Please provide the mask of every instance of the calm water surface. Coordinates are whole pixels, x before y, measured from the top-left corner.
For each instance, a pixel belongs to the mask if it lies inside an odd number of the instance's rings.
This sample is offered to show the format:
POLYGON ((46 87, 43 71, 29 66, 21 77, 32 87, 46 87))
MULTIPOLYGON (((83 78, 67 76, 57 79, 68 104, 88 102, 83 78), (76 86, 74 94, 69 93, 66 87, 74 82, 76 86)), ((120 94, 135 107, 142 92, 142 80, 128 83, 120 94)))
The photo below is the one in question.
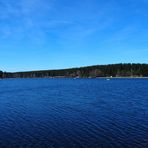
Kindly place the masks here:
POLYGON ((148 147, 148 79, 113 79, 109 81, 105 79, 6 79, 4 80, 0 80, 0 148, 51 148, 111 148, 109 147, 118 148, 144 148, 148 147))

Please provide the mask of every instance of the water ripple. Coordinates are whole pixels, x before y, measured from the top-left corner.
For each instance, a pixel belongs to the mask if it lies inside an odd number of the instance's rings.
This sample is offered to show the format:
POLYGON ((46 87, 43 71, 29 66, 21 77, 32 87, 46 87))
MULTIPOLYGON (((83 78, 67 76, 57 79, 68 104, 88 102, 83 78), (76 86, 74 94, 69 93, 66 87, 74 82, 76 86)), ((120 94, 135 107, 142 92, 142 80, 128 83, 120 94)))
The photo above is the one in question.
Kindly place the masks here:
POLYGON ((5 80, 0 83, 0 147, 13 148, 11 147, 34 148, 62 148, 90 148, 99 147, 104 148, 108 147, 133 148, 148 148, 148 86, 148 80, 138 79, 114 79, 110 81, 105 81, 105 79, 80 79, 76 80, 70 79, 11 79, 9 80, 5 80))

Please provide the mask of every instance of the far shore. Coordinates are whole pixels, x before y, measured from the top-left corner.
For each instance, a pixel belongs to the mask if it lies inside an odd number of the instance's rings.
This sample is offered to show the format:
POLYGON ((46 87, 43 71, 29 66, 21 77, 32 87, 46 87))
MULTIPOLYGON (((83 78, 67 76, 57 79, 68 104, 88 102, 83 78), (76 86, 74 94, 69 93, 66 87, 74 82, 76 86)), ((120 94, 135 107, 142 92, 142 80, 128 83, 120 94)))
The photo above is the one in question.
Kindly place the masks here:
POLYGON ((16 77, 10 78, 12 77, 8 78, 0 78, 1 80, 4 79, 46 79, 44 78, 51 79, 61 79, 65 78, 70 79, 110 79, 108 80, 113 79, 147 79, 148 77, 16 77))

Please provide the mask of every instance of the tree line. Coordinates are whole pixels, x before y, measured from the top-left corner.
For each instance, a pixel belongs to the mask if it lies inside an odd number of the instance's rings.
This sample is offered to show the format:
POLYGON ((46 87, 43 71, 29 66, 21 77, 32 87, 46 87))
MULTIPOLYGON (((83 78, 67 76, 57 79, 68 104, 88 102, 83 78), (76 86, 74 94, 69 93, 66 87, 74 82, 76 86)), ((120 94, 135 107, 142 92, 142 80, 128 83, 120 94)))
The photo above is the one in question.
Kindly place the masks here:
POLYGON ((0 71, 0 77, 3 78, 33 78, 52 77, 75 77, 86 78, 91 77, 89 78, 104 77, 148 77, 148 64, 138 64, 132 63, 134 64, 128 63, 125 64, 121 63, 120 64, 116 64, 100 65, 91 66, 76 68, 65 69, 53 70, 32 71, 24 72, 17 72, 13 73, 5 72, 0 71))

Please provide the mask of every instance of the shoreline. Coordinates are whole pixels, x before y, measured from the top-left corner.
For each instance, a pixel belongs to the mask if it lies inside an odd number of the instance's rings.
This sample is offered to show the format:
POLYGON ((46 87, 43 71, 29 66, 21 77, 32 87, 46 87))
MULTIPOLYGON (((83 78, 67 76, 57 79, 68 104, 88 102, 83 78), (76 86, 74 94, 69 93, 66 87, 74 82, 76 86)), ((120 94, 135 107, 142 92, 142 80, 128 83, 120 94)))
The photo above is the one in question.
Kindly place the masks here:
POLYGON ((78 77, 80 78, 76 77, 15 77, 17 78, 13 77, 9 77, 11 78, 0 78, 0 80, 7 79, 110 79, 108 80, 115 79, 148 79, 148 77, 90 77, 92 78, 88 77, 78 77))

